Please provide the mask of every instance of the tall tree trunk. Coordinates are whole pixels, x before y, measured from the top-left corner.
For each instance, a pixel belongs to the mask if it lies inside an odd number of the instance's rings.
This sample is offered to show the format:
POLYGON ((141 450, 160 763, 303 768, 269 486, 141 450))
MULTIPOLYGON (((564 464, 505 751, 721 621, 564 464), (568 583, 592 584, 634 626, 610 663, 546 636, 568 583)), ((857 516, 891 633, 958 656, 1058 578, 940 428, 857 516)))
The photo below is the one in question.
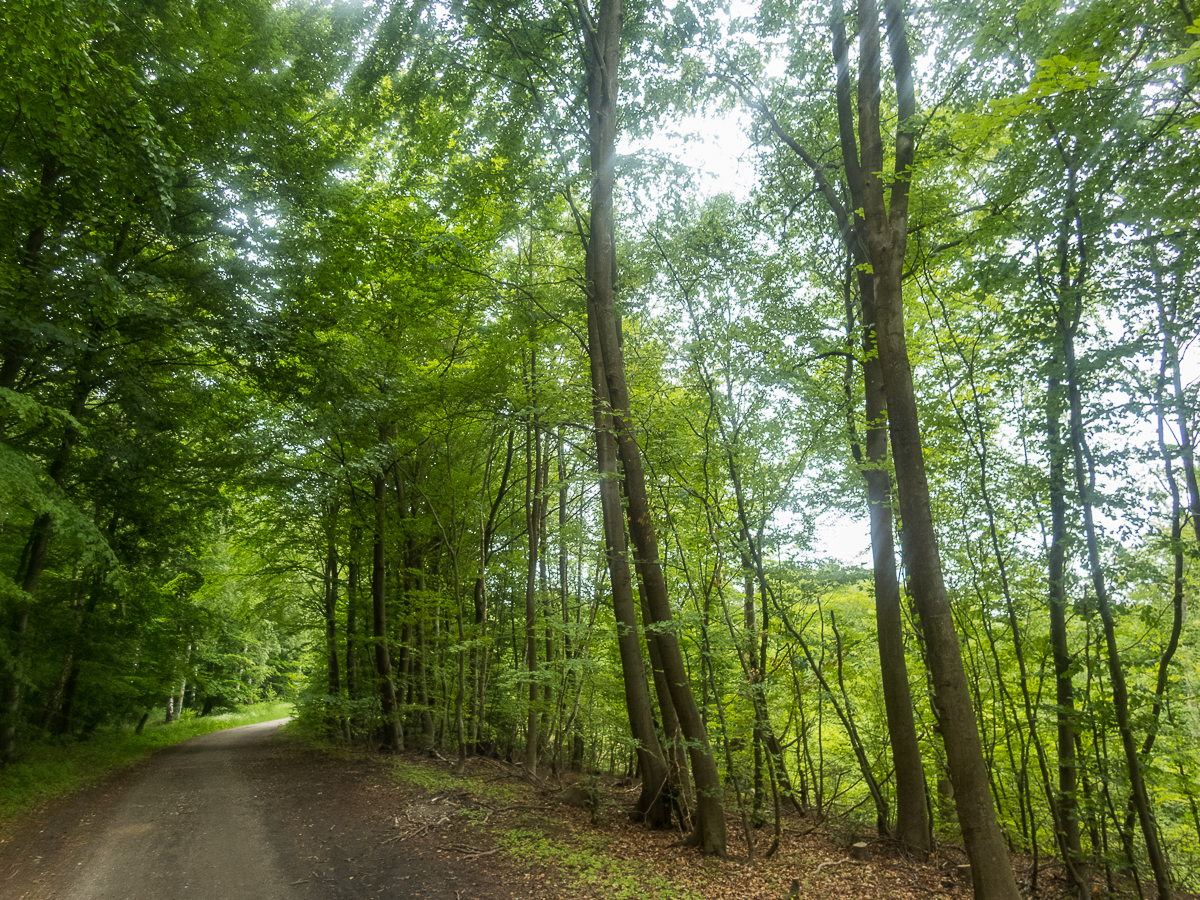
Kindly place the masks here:
MULTIPOLYGON (((589 354, 593 391, 593 410, 604 536, 627 712, 637 755, 642 787, 634 814, 650 828, 670 827, 671 813, 667 798, 669 790, 668 769, 655 727, 641 646, 628 554, 615 442, 603 362, 601 354, 592 349, 589 354)), ((595 324, 589 316, 590 347, 596 345, 595 324)))
POLYGON ((357 651, 358 641, 356 620, 359 601, 359 588, 360 568, 359 555, 361 543, 361 527, 357 523, 351 527, 347 580, 347 607, 346 616, 345 675, 348 696, 352 701, 358 697, 358 668, 357 651))
MULTIPOLYGON (((8 670, 0 703, 0 763, 10 762, 16 754, 18 724, 21 718, 24 654, 29 615, 47 564, 54 524, 50 512, 44 512, 36 517, 21 555, 13 581, 21 588, 22 594, 14 601, 11 617, 9 644, 6 662, 8 670)), ((76 379, 69 408, 71 418, 65 427, 57 449, 47 469, 47 475, 52 483, 61 488, 79 433, 76 423, 83 419, 87 402, 97 382, 90 368, 94 353, 84 353, 76 379)))
MULTIPOLYGON (((1185 578, 1183 532, 1183 509, 1178 482, 1174 471, 1172 451, 1168 448, 1165 438, 1165 421, 1167 409, 1165 390, 1171 355, 1166 349, 1171 340, 1164 328, 1164 344, 1156 400, 1157 438, 1160 453, 1164 466, 1164 474, 1172 504, 1170 544, 1172 563, 1171 593, 1172 625, 1168 642, 1160 655, 1148 728, 1140 750, 1140 757, 1148 759, 1158 736, 1171 663, 1178 648, 1185 617, 1185 578)), ((1125 816, 1124 829, 1128 832, 1132 831, 1136 808, 1131 796, 1125 816)), ((1160 295, 1159 304, 1161 323, 1163 307, 1160 295)))
POLYGON ((903 533, 903 549, 910 591, 919 612, 948 762, 954 786, 956 807, 971 868, 975 897, 979 900, 1016 900, 1018 894, 1006 846, 993 805, 987 771, 953 617, 945 587, 933 519, 905 329, 902 286, 907 234, 907 211, 915 143, 913 120, 917 109, 901 0, 884 0, 887 33, 897 88, 898 118, 893 175, 888 178, 891 190, 885 189, 883 147, 880 116, 881 60, 879 9, 874 0, 860 0, 860 75, 858 89, 860 161, 864 187, 861 228, 865 236, 873 280, 879 358, 885 391, 903 533))
MULTIPOLYGON (((887 467, 888 445, 888 400, 878 348, 875 284, 868 258, 869 250, 860 217, 849 218, 843 210, 838 221, 854 267, 862 316, 861 346, 866 425, 864 447, 851 443, 867 488, 878 642, 886 714, 896 780, 896 836, 910 853, 928 853, 931 839, 925 782, 905 657, 900 590, 895 554, 891 475, 887 467)), ((865 209, 866 184, 854 134, 848 40, 840 2, 835 6, 832 22, 832 46, 836 72, 836 98, 841 149, 853 209, 865 209)), ((847 322, 853 321, 853 309, 847 297, 847 322)))
MULTIPOLYGON (((690 826, 690 810, 696 803, 690 780, 684 738, 663 665, 660 649, 656 641, 647 640, 647 652, 661 719, 661 733, 665 740, 664 753, 668 768, 667 784, 664 791, 669 808, 678 814, 681 826, 686 827, 690 826)), ((648 633, 654 628, 654 622, 646 597, 644 577, 635 560, 639 605, 644 633, 648 633)))
POLYGON ((1078 382, 1074 337, 1081 301, 1073 299, 1071 308, 1077 313, 1069 320, 1059 315, 1059 336, 1062 342, 1062 352, 1067 372, 1067 387, 1070 417, 1070 442, 1074 464, 1076 490, 1079 496, 1083 513, 1088 561, 1096 601, 1103 627, 1114 709, 1130 782, 1131 799, 1137 813, 1160 900, 1170 900, 1173 894, 1167 858, 1159 838, 1142 772, 1138 750, 1129 717, 1128 691, 1116 638, 1115 625, 1107 591, 1107 585, 1099 551, 1099 542, 1094 521, 1093 504, 1095 477, 1083 427, 1082 400, 1078 382))
POLYGON ((1076 717, 1071 654, 1068 640, 1067 619, 1066 572, 1067 512, 1065 462, 1068 451, 1061 440, 1061 419, 1063 395, 1060 379, 1051 376, 1047 391, 1047 440, 1049 460, 1049 502, 1051 514, 1051 538, 1048 553, 1048 584, 1051 645, 1055 668, 1058 775, 1058 803, 1061 817, 1059 842, 1077 895, 1085 900, 1090 890, 1090 880, 1082 848, 1078 794, 1078 765, 1076 753, 1076 717))
POLYGON ((96 577, 89 580, 82 577, 76 571, 74 590, 70 604, 71 616, 70 634, 59 675, 46 701, 38 734, 43 734, 50 729, 55 734, 70 734, 72 729, 72 708, 80 670, 77 652, 83 623, 95 606, 95 598, 101 579, 96 577))
MULTIPOLYGON (((862 360, 866 424, 865 446, 860 448, 855 428, 851 427, 851 446, 867 487, 879 652, 886 713, 896 781, 896 836, 911 853, 926 853, 931 845, 925 781, 906 666, 900 598, 893 533, 891 477, 886 468, 888 433, 888 401, 878 348, 878 325, 875 304, 875 282, 864 218, 867 186, 854 125, 849 51, 843 6, 835 2, 831 19, 832 49, 836 72, 835 96, 842 161, 851 203, 848 211, 823 162, 783 128, 764 103, 742 96, 765 117, 770 128, 812 170, 822 194, 838 222, 839 231, 854 267, 862 313, 862 360)), ((853 328, 853 308, 847 285, 847 330, 853 328)), ((878 41, 876 37, 874 85, 878 85, 878 41)), ((878 9, 874 3, 869 11, 877 25, 878 9)), ((897 9, 895 18, 902 24, 902 16, 897 9)))
POLYGON ((1187 395, 1183 388, 1179 352, 1175 331, 1178 327, 1178 299, 1174 301, 1169 313, 1162 294, 1161 264, 1155 250, 1153 260, 1160 328, 1163 335, 1163 359, 1171 374, 1176 428, 1188 499, 1187 505, 1196 541, 1200 543, 1200 486, 1197 481, 1194 446, 1187 411, 1187 395))
POLYGON ((375 664, 380 693, 383 719, 384 747, 391 752, 400 752, 401 746, 398 705, 393 681, 388 639, 386 601, 385 524, 385 475, 381 472, 372 476, 375 518, 372 563, 372 588, 375 664))
MULTIPOLYGON (((489 507, 488 516, 482 526, 480 535, 479 568, 474 581, 472 593, 473 613, 473 634, 476 645, 472 657, 475 706, 472 722, 472 744, 477 746, 480 740, 480 730, 484 722, 485 692, 488 649, 484 640, 487 626, 487 570, 493 551, 493 541, 500 508, 509 486, 514 452, 515 431, 510 429, 507 434, 504 466, 499 485, 489 507)), ((493 459, 489 456, 483 491, 490 489, 490 475, 493 459)))
POLYGON ((694 698, 678 640, 672 629, 673 619, 658 554, 657 539, 651 517, 638 445, 629 418, 629 402, 615 309, 616 256, 614 238, 613 191, 615 171, 616 110, 622 17, 622 0, 600 0, 594 20, 583 0, 576 1, 584 32, 584 53, 589 111, 589 143, 592 174, 588 252, 589 334, 598 339, 589 351, 602 357, 619 457, 622 462, 630 504, 631 536, 643 571, 648 604, 657 627, 649 638, 658 642, 664 670, 682 730, 689 745, 689 754, 698 800, 694 828, 688 840, 708 854, 724 856, 726 844, 722 786, 705 727, 694 698))
POLYGON ((325 583, 324 606, 327 657, 328 661, 328 690, 331 700, 331 710, 330 724, 342 731, 345 738, 349 739, 349 726, 345 718, 337 708, 341 693, 341 681, 339 667, 339 647, 337 630, 338 576, 339 561, 337 552, 336 535, 337 507, 335 503, 330 513, 331 518, 327 535, 327 552, 325 564, 325 583))
MULTIPOLYGON (((537 574, 541 526, 542 483, 541 442, 538 430, 538 422, 536 414, 527 426, 526 441, 527 472, 526 489, 526 522, 528 542, 525 593, 525 661, 527 676, 529 680, 526 737, 525 772, 536 776, 539 750, 538 725, 538 681, 537 626, 538 619, 537 574)), ((536 386, 536 369, 531 382, 536 386)))

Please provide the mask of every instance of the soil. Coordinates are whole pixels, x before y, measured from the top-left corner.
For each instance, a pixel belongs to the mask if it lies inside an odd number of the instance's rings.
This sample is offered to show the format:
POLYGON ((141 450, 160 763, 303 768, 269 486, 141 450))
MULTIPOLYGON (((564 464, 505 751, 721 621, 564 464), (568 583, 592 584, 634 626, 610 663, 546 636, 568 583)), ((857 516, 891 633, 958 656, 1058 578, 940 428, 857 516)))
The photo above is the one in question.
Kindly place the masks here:
MULTIPOLYGON (((913 860, 888 841, 875 839, 843 821, 787 817, 778 853, 764 859, 774 837, 771 825, 753 831, 756 859, 749 861, 740 817, 728 818, 730 859, 712 860, 680 846, 680 833, 647 831, 630 822, 627 813, 636 796, 633 783, 619 778, 593 778, 602 805, 593 815, 577 777, 529 779, 519 766, 484 758, 470 759, 466 778, 454 778, 452 761, 421 752, 390 756, 374 752, 312 749, 278 730, 231 733, 226 777, 237 779, 240 800, 218 799, 215 812, 235 841, 197 877, 177 876, 189 889, 176 892, 154 882, 165 874, 116 874, 116 888, 101 890, 83 873, 114 869, 112 837, 152 826, 127 823, 131 800, 158 776, 176 784, 188 779, 171 767, 207 759, 222 739, 210 734, 166 750, 75 795, 43 808, 0 837, 0 897, 4 900, 79 900, 186 897, 196 900, 402 898, 406 900, 552 900, 633 897, 775 900, 793 895, 815 900, 842 898, 970 898, 970 883, 957 869, 967 862, 960 849, 948 844, 927 859, 913 860), (239 852, 258 861, 245 877, 236 870, 239 852), (244 800, 246 827, 233 826, 244 800), (268 880, 266 889, 250 882, 268 880)), ((1043 860, 1038 873, 1037 896, 1053 900, 1067 896, 1061 867, 1043 860)), ((154 788, 168 806, 158 821, 163 828, 201 810, 194 790, 186 801, 169 799, 170 789, 154 788)), ((1028 896, 1030 861, 1016 858, 1013 865, 1028 896)), ((205 836, 186 823, 179 842, 189 846, 205 836)), ((131 855, 140 859, 155 851, 143 838, 131 855)), ((198 793, 219 798, 210 764, 208 787, 198 793)), ((176 873, 195 863, 158 860, 176 873)))

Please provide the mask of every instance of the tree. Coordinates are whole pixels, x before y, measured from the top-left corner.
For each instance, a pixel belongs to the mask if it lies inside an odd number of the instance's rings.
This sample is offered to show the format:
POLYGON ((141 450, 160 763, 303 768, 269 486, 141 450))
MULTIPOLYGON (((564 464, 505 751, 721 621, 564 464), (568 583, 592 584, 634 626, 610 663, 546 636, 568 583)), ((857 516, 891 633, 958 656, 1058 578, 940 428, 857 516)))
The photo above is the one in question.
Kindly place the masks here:
POLYGON ((847 103, 839 103, 839 122, 844 155, 858 156, 863 182, 861 211, 855 210, 854 225, 864 244, 873 280, 878 348, 892 444, 902 528, 902 547, 911 595, 919 613, 941 731, 955 788, 955 801, 972 870, 976 898, 1016 898, 1016 888, 1003 838, 997 820, 952 612, 946 595, 933 520, 905 329, 903 285, 909 201, 916 145, 914 84, 903 10, 898 0, 885 0, 884 9, 889 48, 894 68, 898 113, 892 171, 885 184, 881 110, 881 61, 879 9, 871 2, 860 5, 857 148, 847 103))

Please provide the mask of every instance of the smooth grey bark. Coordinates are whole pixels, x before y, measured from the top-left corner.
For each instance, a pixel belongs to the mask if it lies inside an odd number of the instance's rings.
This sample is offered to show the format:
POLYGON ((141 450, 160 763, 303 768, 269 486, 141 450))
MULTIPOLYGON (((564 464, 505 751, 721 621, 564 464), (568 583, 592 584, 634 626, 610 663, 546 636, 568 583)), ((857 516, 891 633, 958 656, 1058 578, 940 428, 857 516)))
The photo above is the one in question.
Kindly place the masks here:
MULTIPOLYGON (((538 622, 537 569, 543 499, 542 494, 542 444, 536 414, 527 425, 526 438, 526 498, 527 558, 525 592, 525 661, 528 683, 525 770, 529 775, 536 775, 539 752, 539 743, 537 626, 538 622)), ((536 386, 536 369, 534 369, 533 382, 536 386)))
POLYGON ((1058 770, 1059 844, 1076 894, 1085 900, 1089 892, 1090 878, 1083 853, 1078 798, 1079 781, 1076 748, 1076 712, 1071 668, 1072 662, 1067 629, 1066 565, 1067 513, 1065 462, 1069 450, 1062 444, 1061 427, 1063 393, 1060 380, 1054 376, 1049 379, 1047 393, 1047 444, 1049 459, 1049 501, 1051 516, 1051 538, 1048 550, 1048 591, 1051 645, 1055 668, 1056 726, 1058 770))

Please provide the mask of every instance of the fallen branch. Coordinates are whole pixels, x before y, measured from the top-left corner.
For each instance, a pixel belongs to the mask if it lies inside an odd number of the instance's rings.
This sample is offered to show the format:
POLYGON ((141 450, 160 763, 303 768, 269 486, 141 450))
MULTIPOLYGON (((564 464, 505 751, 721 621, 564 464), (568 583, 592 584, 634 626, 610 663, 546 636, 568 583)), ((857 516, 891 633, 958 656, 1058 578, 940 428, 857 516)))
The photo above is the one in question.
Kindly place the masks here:
POLYGON ((496 813, 499 813, 518 810, 532 810, 549 811, 555 808, 548 805, 529 805, 519 804, 502 807, 494 807, 482 801, 475 801, 480 805, 496 813))
POLYGON ((496 848, 489 850, 484 850, 463 844, 445 846, 443 849, 451 850, 460 853, 469 858, 476 858, 491 855, 500 852, 500 848, 496 848))
POLYGON ((859 865, 863 865, 867 864, 862 861, 849 858, 844 859, 824 862, 818 865, 814 874, 819 874, 823 868, 836 866, 844 864, 859 865))
POLYGON ((420 835, 428 831, 429 825, 427 824, 405 834, 399 834, 380 842, 380 845, 388 844, 392 842, 409 838, 420 835))

